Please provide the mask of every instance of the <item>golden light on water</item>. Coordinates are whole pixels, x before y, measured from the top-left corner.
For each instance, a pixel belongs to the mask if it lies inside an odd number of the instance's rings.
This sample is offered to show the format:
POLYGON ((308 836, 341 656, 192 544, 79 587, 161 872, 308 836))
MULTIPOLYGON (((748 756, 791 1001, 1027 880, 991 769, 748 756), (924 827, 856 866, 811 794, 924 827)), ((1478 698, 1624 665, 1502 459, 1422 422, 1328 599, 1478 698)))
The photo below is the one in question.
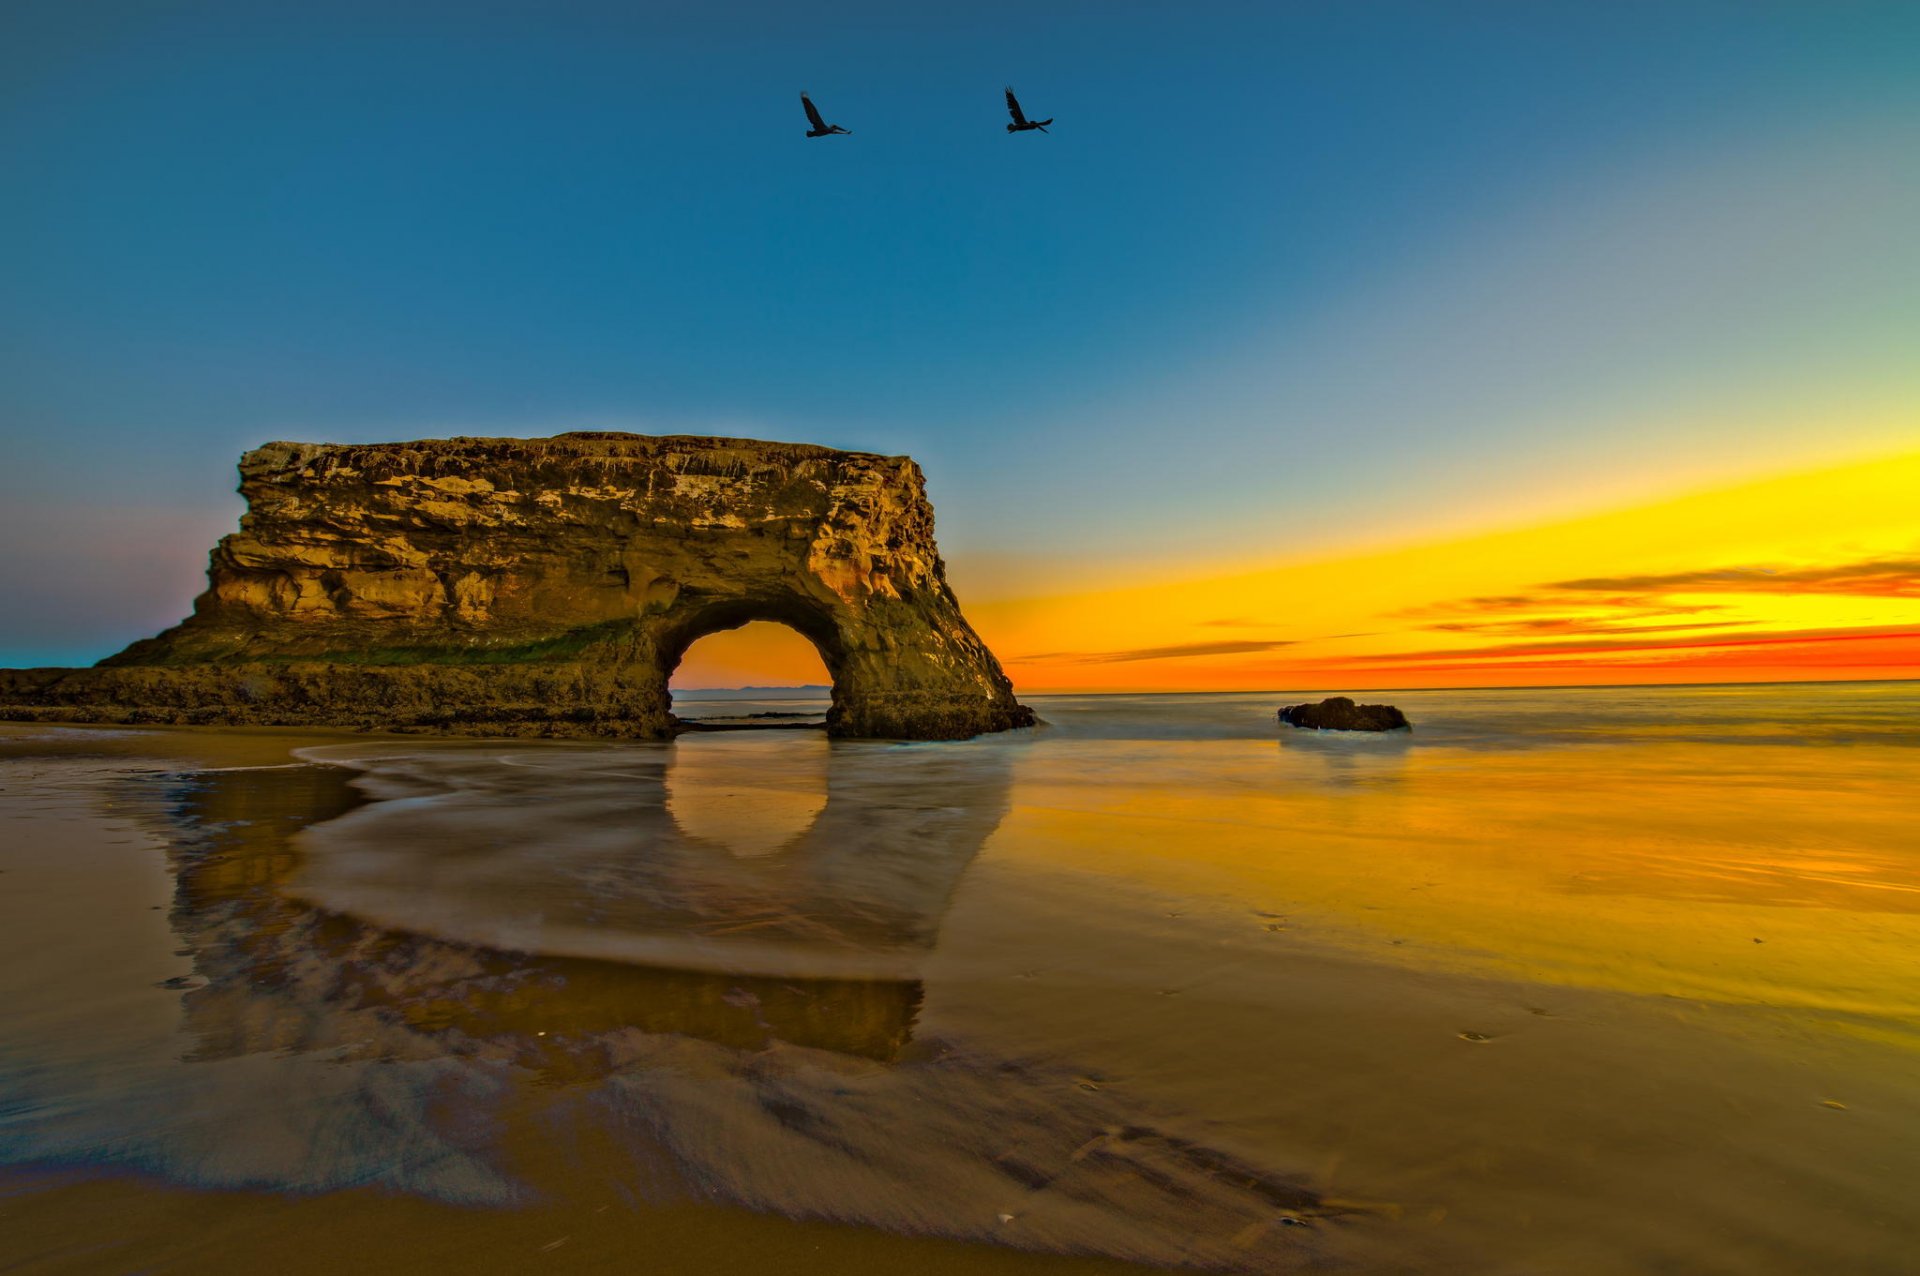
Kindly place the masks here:
POLYGON ((1564 747, 1497 753, 1300 735, 1277 744, 1225 740, 1187 746, 1184 768, 1168 773, 1163 748, 1146 744, 1083 745, 1072 766, 1029 764, 998 842, 1031 859, 1133 880, 1169 895, 1217 900, 1222 909, 1368 958, 1640 995, 1758 1006, 1803 1006, 1880 1023, 1920 1023, 1920 879, 1896 833, 1914 810, 1905 785, 1909 749, 1853 746, 1820 759, 1793 745, 1658 742, 1630 751, 1564 747), (1786 785, 1780 777, 1812 766, 1819 780, 1786 785))
POLYGON ((781 768, 771 771, 763 764, 764 751, 755 740, 700 739, 695 747, 679 748, 664 778, 666 810, 685 836, 745 859, 773 854, 805 835, 825 808, 828 749, 825 737, 809 732, 785 743, 781 768))

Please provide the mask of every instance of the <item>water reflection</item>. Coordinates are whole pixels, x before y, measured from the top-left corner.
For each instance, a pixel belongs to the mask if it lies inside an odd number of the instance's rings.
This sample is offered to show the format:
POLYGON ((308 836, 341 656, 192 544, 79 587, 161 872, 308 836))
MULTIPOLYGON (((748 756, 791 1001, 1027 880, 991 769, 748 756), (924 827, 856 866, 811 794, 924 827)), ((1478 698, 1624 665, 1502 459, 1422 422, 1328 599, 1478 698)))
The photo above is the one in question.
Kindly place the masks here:
POLYGON ((665 779, 666 808, 677 830, 691 841, 741 857, 758 857, 789 848, 809 832, 827 805, 831 750, 825 737, 795 741, 777 769, 743 766, 742 749, 724 740, 691 741, 674 746, 665 779))
POLYGON ((599 1149, 590 1171, 569 1165, 554 1173, 668 1201, 683 1193, 791 1215, 1161 1263, 1245 1267, 1254 1240, 1362 1215, 1368 1206, 1322 1200, 1297 1173, 1201 1141, 1071 1064, 998 1055, 950 1038, 913 1043, 926 994, 919 978, 898 974, 931 950, 956 883, 1008 808, 1010 753, 994 749, 830 745, 813 758, 726 740, 715 754, 649 747, 356 746, 324 750, 334 765, 208 772, 176 778, 169 840, 178 886, 172 921, 195 971, 181 998, 195 1066, 165 1083, 213 1118, 166 1133, 160 1165, 183 1181, 270 1183, 312 1189, 373 1181, 475 1203, 574 1191, 545 1175, 529 1181, 515 1150, 551 1139, 599 1149), (794 807, 745 801, 738 827, 725 824, 728 799, 760 785, 793 794, 803 773, 825 780, 825 800, 802 830, 783 829, 775 850, 740 856, 731 839, 760 849, 794 807), (681 966, 573 951, 594 917, 604 954, 676 951, 694 960, 681 966), (477 942, 474 932, 519 934, 522 946, 477 942), (810 974, 836 962, 864 976, 810 974), (700 932, 675 948, 675 925, 700 932))
POLYGON ((1009 763, 992 750, 927 750, 784 738, 721 736, 656 746, 441 750, 347 749, 315 754, 359 771, 359 787, 382 800, 315 828, 302 839, 306 859, 287 887, 308 902, 379 925, 506 951, 801 978, 912 978, 932 941, 954 885, 1008 809, 1009 763))
POLYGON ((1283 759, 1295 769, 1307 771, 1311 782, 1338 789, 1397 784, 1405 779, 1408 759, 1415 744, 1411 732, 1402 731, 1378 733, 1326 732, 1279 727, 1278 747, 1283 759))
POLYGON ((969 756, 962 772, 940 753, 785 740, 779 748, 728 738, 668 746, 537 751, 333 749, 334 765, 206 772, 183 779, 174 814, 181 827, 174 926, 196 958, 188 1007, 201 1058, 316 1047, 326 1032, 316 1006, 374 1012, 414 1030, 508 1043, 543 1070, 580 1071, 589 1061, 554 1057, 597 1035, 626 1029, 679 1034, 750 1050, 777 1040, 878 1060, 896 1059, 909 1042, 924 994, 912 966, 932 945, 953 887, 1007 808, 1007 767, 969 756), (393 800, 365 803, 362 790, 393 800))

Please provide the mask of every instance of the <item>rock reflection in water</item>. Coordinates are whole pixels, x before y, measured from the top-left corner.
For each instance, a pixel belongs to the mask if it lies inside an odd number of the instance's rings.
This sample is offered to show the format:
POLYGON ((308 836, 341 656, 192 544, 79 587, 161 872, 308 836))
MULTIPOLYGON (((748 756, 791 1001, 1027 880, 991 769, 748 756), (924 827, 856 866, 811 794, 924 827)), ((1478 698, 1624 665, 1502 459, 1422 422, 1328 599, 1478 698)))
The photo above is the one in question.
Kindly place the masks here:
POLYGON ((505 951, 795 978, 913 978, 957 882, 1007 809, 1008 764, 1001 754, 726 736, 667 746, 417 749, 390 746, 313 751, 312 757, 355 768, 361 789, 382 800, 319 826, 303 837, 304 860, 287 889, 324 909, 379 925, 505 951), (815 801, 803 801, 808 783, 825 789, 815 801))
POLYGON ((771 774, 762 766, 746 771, 738 744, 724 740, 694 741, 675 748, 665 776, 665 806, 677 830, 689 840, 740 857, 759 857, 790 848, 812 829, 826 806, 829 782, 828 766, 832 752, 823 738, 796 742, 771 774))
POLYGON ((1365 733, 1305 730, 1281 726, 1277 745, 1283 758, 1315 781, 1331 790, 1379 788, 1401 784, 1406 777, 1407 762, 1416 742, 1412 733, 1404 731, 1365 733))
MULTIPOLYGON (((309 1133, 270 1153, 244 1152, 253 1182, 313 1188, 374 1181, 493 1202, 574 1196, 589 1179, 646 1200, 703 1199, 783 1214, 1047 1250, 1223 1268, 1266 1267, 1278 1234, 1353 1216, 1354 1204, 1323 1201, 1298 1176, 1211 1146, 1065 1062, 1004 1057, 962 1039, 913 1040, 925 992, 911 969, 932 947, 954 886, 1009 806, 1006 750, 828 745, 824 765, 722 739, 722 750, 683 770, 682 747, 343 745, 314 752, 340 764, 206 773, 181 779, 174 811, 175 922, 205 985, 182 995, 196 1061, 211 1071, 246 1065, 247 1089, 219 1086, 229 1112, 208 1125, 225 1149, 247 1148, 261 1112, 309 1133), (827 783, 819 812, 767 854, 735 854, 717 805, 686 829, 687 805, 758 783, 786 784, 809 766, 827 783), (552 1141, 597 1151, 591 1164, 533 1170, 552 1141), (452 1174, 405 1161, 422 1147, 452 1174), (299 1167, 269 1171, 282 1149, 299 1167)), ((745 805, 748 846, 765 845, 767 806, 745 805)), ((205 1164, 196 1135, 169 1162, 205 1164)))
MULTIPOLYGON (((458 755, 357 760, 373 787, 446 783, 440 798, 366 806, 343 765, 205 772, 183 781, 176 816, 193 836, 179 855, 175 927, 193 948, 200 987, 186 1001, 203 1058, 330 1045, 310 999, 338 1010, 376 1011, 415 1030, 518 1043, 532 1056, 617 1029, 684 1034, 738 1049, 762 1049, 774 1040, 886 1061, 906 1047, 923 995, 918 980, 889 977, 912 952, 930 947, 947 895, 1004 807, 1004 791, 988 812, 885 807, 893 822, 856 811, 878 796, 870 785, 847 785, 838 806, 823 793, 810 820, 766 854, 766 804, 748 804, 740 826, 747 862, 726 841, 725 798, 753 786, 737 753, 687 764, 667 750, 643 749, 637 759, 561 755, 583 773, 556 810, 526 803, 527 790, 570 783, 550 768, 458 755), (560 945, 579 942, 578 926, 605 926, 604 946, 664 953, 681 943, 701 964, 682 968, 540 950, 545 919, 493 911, 527 905, 550 913, 555 890, 591 882, 580 917, 554 919, 560 945), (874 977, 809 977, 799 971, 824 957, 840 969, 871 959, 874 977), (457 938, 459 925, 478 922, 484 934, 521 936, 526 948, 494 947, 457 938), (350 872, 306 872, 306 847, 346 856, 350 872), (479 823, 490 829, 473 858, 474 879, 450 875, 479 823), (634 815, 618 838, 592 828, 612 807, 634 815), (432 895, 407 906, 395 897, 407 882, 432 895), (516 842, 501 809, 510 807, 526 842, 516 842), (687 810, 699 811, 697 837, 683 832, 687 810), (293 882, 324 908, 287 896, 293 882), (379 922, 356 918, 364 894, 379 922), (307 825, 325 825, 325 837, 296 837, 307 825), (673 810, 662 798, 662 761, 673 810)), ((828 778, 825 758, 802 759, 800 769, 828 778)))

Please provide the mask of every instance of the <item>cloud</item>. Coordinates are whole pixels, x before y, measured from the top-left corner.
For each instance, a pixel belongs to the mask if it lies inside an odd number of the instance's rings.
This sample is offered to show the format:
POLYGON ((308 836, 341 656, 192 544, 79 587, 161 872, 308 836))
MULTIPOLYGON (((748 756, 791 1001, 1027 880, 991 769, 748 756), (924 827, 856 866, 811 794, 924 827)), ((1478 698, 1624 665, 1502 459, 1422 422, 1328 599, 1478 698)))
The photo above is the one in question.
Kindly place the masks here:
POLYGON ((1473 614, 1536 611, 1551 607, 1591 609, 1597 607, 1624 609, 1642 609, 1646 616, 1692 614, 1717 608, 1719 604, 1676 604, 1644 594, 1621 594, 1607 598, 1596 598, 1578 594, 1569 595, 1544 592, 1564 588, 1558 585, 1539 586, 1541 592, 1511 595, 1481 596, 1458 599, 1401 610, 1390 614, 1398 618, 1415 619, 1456 616, 1465 613, 1473 614))
POLYGON ((1433 630, 1519 637, 1551 634, 1574 635, 1624 635, 1697 630, 1731 627, 1743 623, 1735 621, 1692 621, 1657 624, 1623 624, 1607 617, 1549 616, 1500 621, 1466 621, 1435 623, 1425 627, 1433 630))
POLYGON ((1431 631, 1518 638, 1559 636, 1595 640, 1641 635, 1731 628, 1740 622, 1690 618, 1726 609, 1727 603, 1676 600, 1676 596, 1727 595, 1838 595, 1881 598, 1920 598, 1920 559, 1896 558, 1799 567, 1751 566, 1573 579, 1540 584, 1533 592, 1469 597, 1396 612, 1400 618, 1427 621, 1422 627, 1431 631))
POLYGON ((1063 661, 1088 664, 1101 664, 1198 657, 1268 651, 1294 645, 1294 640, 1226 640, 1104 652, 1059 652, 1030 655, 1019 658, 1019 662, 1063 661))
POLYGON ((1870 560, 1836 565, 1794 568, 1742 567, 1647 575, 1588 578, 1553 583, 1543 587, 1552 590, 1638 594, 1705 593, 1841 594, 1874 597, 1920 598, 1920 558, 1870 560))
POLYGON ((1909 626, 1869 626, 1848 628, 1818 628, 1750 633, 1693 636, 1662 639, 1596 637, 1564 642, 1519 642, 1464 648, 1382 653, 1349 657, 1356 663, 1383 663, 1449 661, 1474 662, 1522 657, 1608 654, 1613 653, 1682 651, 1698 649, 1788 645, 1815 642, 1839 642, 1869 640, 1920 641, 1920 630, 1909 626))
POLYGON ((1537 595, 1529 594, 1478 596, 1400 610, 1391 614, 1397 617, 1414 619, 1436 615, 1451 615, 1463 610, 1492 612, 1508 610, 1525 610, 1537 608, 1541 600, 1537 595))
POLYGON ((1786 662, 1821 667, 1898 667, 1920 664, 1920 632, 1910 624, 1836 628, 1779 629, 1724 617, 1732 602, 1704 601, 1711 597, 1817 595, 1920 600, 1920 558, 1900 557, 1804 566, 1745 566, 1571 579, 1544 583, 1527 592, 1472 596, 1397 612, 1426 631, 1490 640, 1474 646, 1394 651, 1352 656, 1352 665, 1398 671, 1492 669, 1505 665, 1531 669, 1619 666, 1756 666, 1786 662))

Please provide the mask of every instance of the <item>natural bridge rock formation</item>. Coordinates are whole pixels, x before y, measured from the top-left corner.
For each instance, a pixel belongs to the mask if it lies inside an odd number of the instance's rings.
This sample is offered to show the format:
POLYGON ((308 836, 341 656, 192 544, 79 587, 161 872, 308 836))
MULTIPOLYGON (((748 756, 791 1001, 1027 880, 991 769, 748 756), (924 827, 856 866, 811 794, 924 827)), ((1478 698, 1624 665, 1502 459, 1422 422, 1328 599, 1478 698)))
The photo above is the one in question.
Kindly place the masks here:
POLYGON ((239 466, 248 513, 212 553, 208 587, 186 621, 89 669, 0 671, 0 716, 68 720, 342 725, 491 732, 660 736, 672 732, 667 679, 695 639, 759 619, 786 623, 816 644, 834 681, 828 730, 843 737, 954 738, 1032 724, 994 657, 966 622, 945 579, 921 472, 911 459, 745 440, 581 432, 534 440, 469 438, 367 446, 272 443, 246 454, 239 466))

